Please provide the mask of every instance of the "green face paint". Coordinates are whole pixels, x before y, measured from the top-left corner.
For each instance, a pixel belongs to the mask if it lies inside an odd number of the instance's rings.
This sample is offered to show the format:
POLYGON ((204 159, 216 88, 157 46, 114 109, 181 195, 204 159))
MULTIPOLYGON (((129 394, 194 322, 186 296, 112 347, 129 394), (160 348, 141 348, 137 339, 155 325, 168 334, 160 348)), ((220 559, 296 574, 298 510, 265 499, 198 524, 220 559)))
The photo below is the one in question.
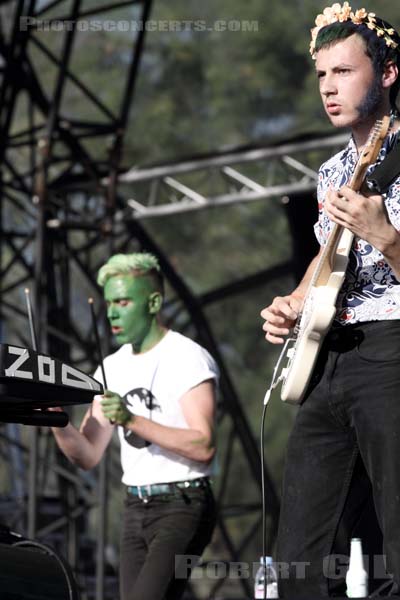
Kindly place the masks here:
POLYGON ((154 310, 152 301, 158 294, 154 291, 150 282, 146 277, 134 277, 130 275, 116 275, 108 279, 104 287, 104 295, 107 305, 107 315, 113 333, 120 344, 131 343, 135 353, 146 351, 158 342, 164 334, 164 329, 157 321, 158 310, 154 310))

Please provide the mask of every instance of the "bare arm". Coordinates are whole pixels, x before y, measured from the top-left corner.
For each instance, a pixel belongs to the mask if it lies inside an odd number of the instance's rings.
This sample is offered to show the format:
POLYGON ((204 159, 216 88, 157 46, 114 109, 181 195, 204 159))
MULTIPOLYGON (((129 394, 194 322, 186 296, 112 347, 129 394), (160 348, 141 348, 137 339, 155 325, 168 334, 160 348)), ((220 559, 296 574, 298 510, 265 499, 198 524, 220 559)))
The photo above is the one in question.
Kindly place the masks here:
POLYGON ((127 410, 118 395, 108 391, 102 402, 103 410, 106 417, 122 425, 142 438, 167 450, 194 461, 209 462, 215 454, 214 427, 215 401, 215 386, 213 380, 208 380, 189 390, 180 400, 183 413, 188 425, 189 429, 171 427, 160 424, 138 415, 127 414, 127 410))
POLYGON ((79 430, 70 424, 63 428, 52 428, 53 433, 59 448, 71 462, 86 470, 95 467, 101 459, 106 448, 111 439, 113 431, 113 427, 110 423, 104 416, 102 412, 100 403, 94 400, 84 417, 79 430))
POLYGON ((289 334, 290 330, 295 324, 302 306, 305 295, 307 291, 318 261, 323 250, 322 246, 319 252, 310 263, 304 276, 297 288, 289 295, 283 297, 277 296, 270 305, 261 311, 261 315, 265 322, 262 329, 266 332, 265 338, 271 343, 276 344, 282 344, 285 336, 289 334))

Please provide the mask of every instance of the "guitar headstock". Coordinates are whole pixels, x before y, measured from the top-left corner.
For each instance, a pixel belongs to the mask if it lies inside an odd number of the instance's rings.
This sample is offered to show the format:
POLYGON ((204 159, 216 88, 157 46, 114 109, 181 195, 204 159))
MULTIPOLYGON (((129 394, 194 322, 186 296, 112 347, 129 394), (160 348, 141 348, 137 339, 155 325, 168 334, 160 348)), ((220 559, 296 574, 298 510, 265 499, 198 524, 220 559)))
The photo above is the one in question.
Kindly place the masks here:
POLYGON ((390 125, 390 116, 386 116, 381 119, 377 120, 371 131, 367 141, 363 149, 359 160, 360 166, 366 165, 368 166, 376 162, 380 150, 383 142, 388 133, 390 125))

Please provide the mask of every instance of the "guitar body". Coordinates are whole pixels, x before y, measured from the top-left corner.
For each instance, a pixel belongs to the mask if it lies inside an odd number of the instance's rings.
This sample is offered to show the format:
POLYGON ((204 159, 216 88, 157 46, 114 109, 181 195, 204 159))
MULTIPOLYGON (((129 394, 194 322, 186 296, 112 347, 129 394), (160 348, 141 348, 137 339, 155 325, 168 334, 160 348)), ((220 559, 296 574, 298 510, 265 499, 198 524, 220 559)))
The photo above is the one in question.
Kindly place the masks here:
POLYGON ((313 290, 314 299, 316 306, 304 330, 294 345, 287 351, 288 362, 287 366, 283 371, 284 380, 282 384, 281 395, 281 399, 286 402, 293 404, 299 404, 302 400, 309 383, 320 348, 326 335, 329 330, 335 315, 336 309, 333 299, 335 295, 334 290, 325 288, 317 288, 313 290))
MULTIPOLYGON (((319 352, 325 337, 329 330, 337 310, 336 304, 338 295, 345 278, 349 255, 355 236, 347 229, 338 226, 334 224, 326 245, 323 251, 311 280, 304 302, 301 315, 294 329, 294 337, 287 342, 287 352, 282 361, 287 361, 277 382, 282 381, 281 400, 293 404, 300 404, 303 399, 312 375, 319 352)), ((349 186, 357 192, 361 189, 368 167, 375 162, 389 129, 390 117, 384 117, 382 121, 377 121, 364 148, 361 153, 349 186)))
MULTIPOLYGON (((280 399, 291 404, 300 404, 303 398, 311 377, 319 351, 326 335, 330 328, 336 312, 336 300, 345 277, 348 261, 347 256, 336 254, 335 259, 335 267, 329 277, 327 284, 319 287, 313 287, 309 290, 300 322, 299 333, 295 342, 287 352, 288 362, 282 373, 283 379, 280 399)), ((349 233, 345 231, 346 242, 350 243, 349 233)))

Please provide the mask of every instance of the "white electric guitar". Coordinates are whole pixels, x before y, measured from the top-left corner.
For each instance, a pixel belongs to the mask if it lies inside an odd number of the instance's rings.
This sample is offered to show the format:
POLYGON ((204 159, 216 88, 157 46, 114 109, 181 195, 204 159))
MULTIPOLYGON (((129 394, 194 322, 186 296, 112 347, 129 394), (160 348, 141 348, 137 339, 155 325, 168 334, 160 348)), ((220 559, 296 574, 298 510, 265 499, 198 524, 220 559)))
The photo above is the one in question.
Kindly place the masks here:
MULTIPOLYGON (((345 278, 349 254, 352 246, 354 235, 347 229, 338 225, 334 224, 326 245, 321 255, 311 280, 308 291, 305 297, 302 310, 293 332, 293 336, 287 340, 283 349, 275 370, 280 368, 281 362, 285 365, 272 387, 274 387, 282 380, 281 396, 282 400, 292 404, 300 404, 308 385, 322 343, 331 325, 336 312, 336 303, 338 294, 345 278)), ((348 187, 358 192, 363 184, 368 167, 375 162, 389 129, 390 123, 389 116, 377 121, 361 154, 348 187)))

